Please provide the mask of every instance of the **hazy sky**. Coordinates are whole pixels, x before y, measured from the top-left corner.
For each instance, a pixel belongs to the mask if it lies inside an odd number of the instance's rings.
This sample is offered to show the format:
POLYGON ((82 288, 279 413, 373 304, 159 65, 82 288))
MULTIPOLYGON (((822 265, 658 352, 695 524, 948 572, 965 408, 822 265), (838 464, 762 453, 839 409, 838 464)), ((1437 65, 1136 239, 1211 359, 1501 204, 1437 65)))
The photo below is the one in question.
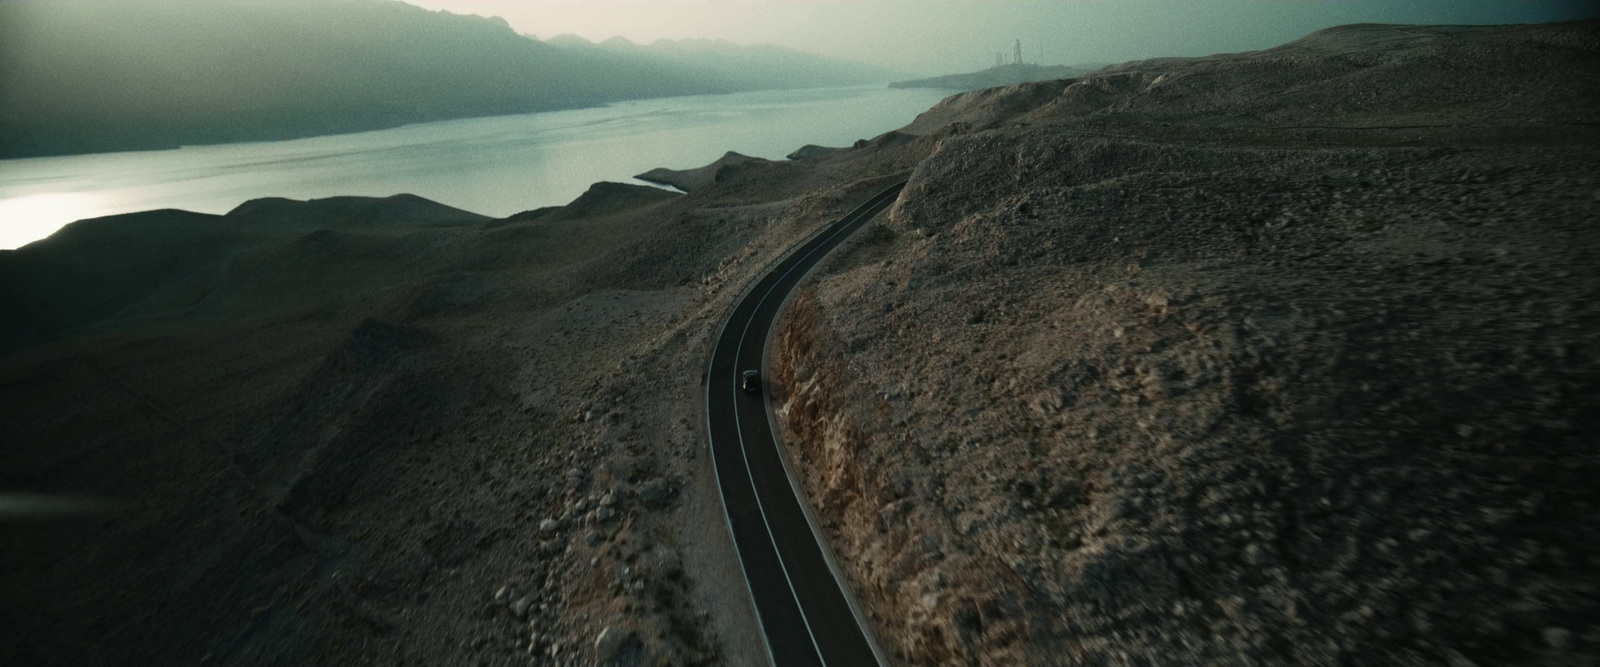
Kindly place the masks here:
POLYGON ((991 67, 995 52, 1010 50, 1012 39, 1022 39, 1027 61, 1039 61, 1041 46, 1045 64, 1107 63, 1165 55, 1196 55, 1257 49, 1292 40, 1319 28, 1355 22, 1416 23, 1518 23, 1563 20, 1595 13, 1596 2, 1577 0, 1062 0, 1053 1, 827 0, 412 0, 413 4, 456 12, 505 17, 518 31, 544 38, 570 32, 597 41, 619 35, 644 44, 660 38, 719 38, 741 43, 772 43, 921 73, 940 74, 991 67))

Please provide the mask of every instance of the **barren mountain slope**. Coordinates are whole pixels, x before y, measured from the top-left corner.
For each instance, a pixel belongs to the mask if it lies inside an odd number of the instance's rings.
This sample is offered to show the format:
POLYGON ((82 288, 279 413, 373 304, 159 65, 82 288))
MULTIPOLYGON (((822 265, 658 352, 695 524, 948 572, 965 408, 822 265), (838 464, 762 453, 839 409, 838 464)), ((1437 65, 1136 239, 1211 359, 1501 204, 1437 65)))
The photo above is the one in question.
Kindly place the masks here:
POLYGON ((1214 139, 1247 136, 1259 128, 1284 130, 1277 137, 1357 141, 1417 139, 1426 128, 1442 139, 1469 136, 1464 130, 1484 125, 1525 131, 1592 127, 1600 118, 1593 101, 1600 96, 1600 40, 1593 21, 1531 26, 1493 27, 1354 25, 1327 29, 1266 51, 1188 59, 1159 59, 1115 65, 1080 78, 975 91, 948 97, 909 127, 921 133, 956 121, 976 130, 1012 122, 1075 126, 1125 134, 1158 132, 1166 136, 1214 139))
POLYGON ((47 241, 0 254, 0 491, 91 497, 101 511, 74 517, 17 519, 10 504, 0 533, 1 663, 66 664, 592 664, 607 656, 654 664, 752 664, 763 656, 711 476, 696 398, 710 333, 736 293, 779 253, 885 185, 885 176, 844 167, 853 158, 905 174, 927 150, 866 146, 821 162, 769 164, 685 195, 603 182, 569 205, 494 221, 413 197, 251 201, 226 216, 154 212, 76 223, 47 241))
POLYGON ((1346 26, 1264 53, 1130 64, 1081 79, 969 93, 944 101, 910 129, 954 128, 917 170, 888 220, 852 241, 793 304, 777 341, 776 372, 791 457, 881 636, 900 664, 1343 665, 1595 664, 1600 655, 1600 539, 1596 526, 1600 392, 1600 137, 1597 133, 1597 22, 1468 30, 1386 26, 1346 26), (1306 130, 1383 125, 1391 130, 1306 130))

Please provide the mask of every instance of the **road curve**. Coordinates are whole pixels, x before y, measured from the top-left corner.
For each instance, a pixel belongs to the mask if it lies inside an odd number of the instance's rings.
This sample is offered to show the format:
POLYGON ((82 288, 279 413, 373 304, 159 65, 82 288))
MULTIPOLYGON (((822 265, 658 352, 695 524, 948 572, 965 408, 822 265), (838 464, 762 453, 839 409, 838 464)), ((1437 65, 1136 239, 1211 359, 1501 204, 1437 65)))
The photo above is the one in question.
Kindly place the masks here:
POLYGON ((706 386, 707 427, 713 461, 730 529, 772 663, 779 667, 802 666, 839 667, 882 664, 830 565, 789 479, 768 418, 767 393, 751 394, 739 390, 738 374, 747 369, 761 369, 768 333, 786 298, 808 272, 834 248, 894 202, 906 183, 901 181, 880 192, 793 251, 758 280, 733 309, 716 341, 708 370, 706 386))

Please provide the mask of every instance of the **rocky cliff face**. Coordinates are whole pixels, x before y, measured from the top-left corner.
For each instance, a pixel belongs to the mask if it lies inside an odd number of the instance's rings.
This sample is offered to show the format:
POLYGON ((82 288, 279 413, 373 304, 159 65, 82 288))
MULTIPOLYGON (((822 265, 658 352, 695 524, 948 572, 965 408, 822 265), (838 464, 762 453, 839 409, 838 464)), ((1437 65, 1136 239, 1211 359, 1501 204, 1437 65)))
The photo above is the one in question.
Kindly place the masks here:
POLYGON ((1588 664, 1600 651, 1596 579, 1600 542, 1594 523, 1600 369, 1591 333, 1600 329, 1600 142, 1588 121, 1596 78, 1595 23, 1461 32, 1369 26, 1333 31, 1272 51, 1235 57, 1136 64, 1106 77, 965 94, 918 120, 957 128, 918 168, 887 220, 852 242, 793 303, 775 345, 788 447, 830 538, 886 643, 903 664, 1588 664), (1413 87, 1477 92, 1448 102, 1404 95, 1413 87), (1344 107, 1353 75, 1372 93, 1359 114, 1344 107), (1305 126, 1417 126, 1368 131, 1305 130, 1305 126), (1218 71, 1257 87, 1216 85, 1218 71), (1515 72, 1533 61, 1559 70, 1515 72))

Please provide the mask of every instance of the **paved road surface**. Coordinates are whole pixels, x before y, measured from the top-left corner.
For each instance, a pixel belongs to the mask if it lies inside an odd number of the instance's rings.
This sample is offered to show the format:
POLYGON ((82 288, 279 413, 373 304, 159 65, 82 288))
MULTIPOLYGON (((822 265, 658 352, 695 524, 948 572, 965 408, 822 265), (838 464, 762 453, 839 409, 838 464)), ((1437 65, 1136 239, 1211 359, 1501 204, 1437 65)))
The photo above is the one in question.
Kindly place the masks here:
POLYGON ((734 309, 716 343, 707 377, 707 416, 712 454, 729 525, 773 663, 779 667, 880 665, 879 660, 827 561, 788 477, 768 419, 765 391, 753 395, 739 390, 738 374, 747 369, 761 369, 768 332, 784 300, 811 268, 840 243, 896 200, 904 181, 882 191, 794 251, 756 283, 734 309))

